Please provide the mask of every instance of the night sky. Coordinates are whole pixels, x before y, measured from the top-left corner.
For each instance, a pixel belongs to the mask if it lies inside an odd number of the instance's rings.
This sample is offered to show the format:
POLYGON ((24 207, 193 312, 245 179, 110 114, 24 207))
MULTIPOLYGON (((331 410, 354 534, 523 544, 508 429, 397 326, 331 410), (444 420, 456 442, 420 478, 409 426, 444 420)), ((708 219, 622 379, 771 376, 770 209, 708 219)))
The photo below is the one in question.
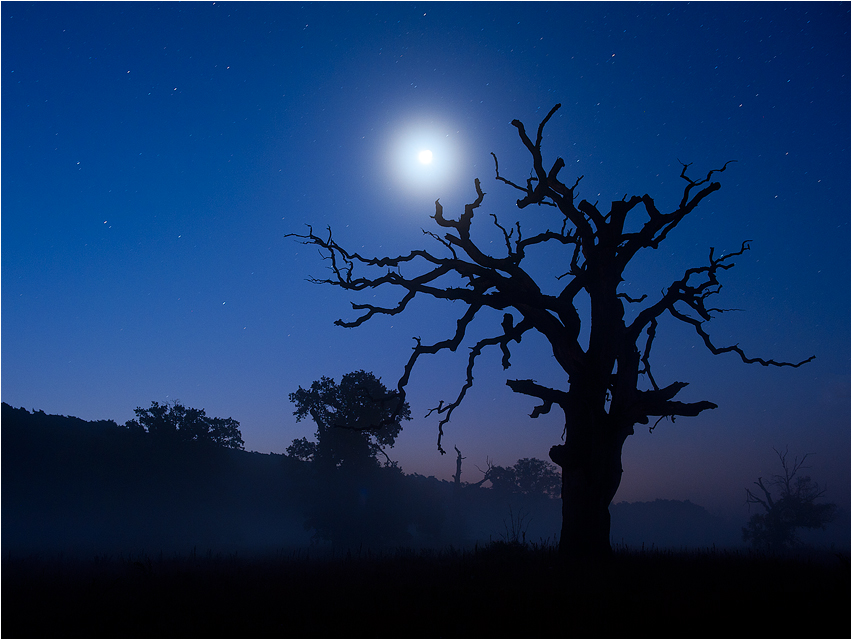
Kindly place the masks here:
MULTIPOLYGON (((459 309, 425 300, 401 316, 376 318, 357 329, 334 327, 333 320, 356 318, 349 301, 395 303, 399 292, 356 294, 307 282, 328 274, 319 254, 284 235, 331 226, 340 245, 373 256, 441 248, 421 232, 434 230, 434 200, 453 218, 475 197, 474 177, 488 194, 476 218, 486 231, 495 212, 507 227, 519 219, 528 233, 548 226, 547 209, 517 211, 515 190, 494 180, 493 150, 506 177, 523 183, 532 165, 510 122, 517 117, 532 131, 556 102, 563 105, 544 131, 545 165, 564 157, 563 182, 584 174, 578 197, 604 205, 625 195, 649 193, 663 211, 676 208, 683 190, 679 161, 690 162, 696 179, 732 160, 721 186, 656 250, 638 260, 624 291, 655 296, 689 267, 706 263, 710 247, 729 252, 751 239, 751 248, 724 277, 718 306, 737 309, 707 326, 717 344, 739 344, 748 354, 790 361, 817 358, 799 369, 746 366, 735 355, 711 356, 692 330, 664 316, 655 345, 654 374, 659 384, 690 381, 678 400, 713 400, 720 408, 648 430, 640 425, 624 447, 624 480, 616 500, 688 499, 712 509, 745 511, 745 486, 780 469, 772 447, 813 454, 811 472, 848 511, 850 467, 850 20, 849 3, 625 3, 257 3, 2 3, 2 400, 17 407, 124 423, 137 407, 172 400, 240 421, 247 450, 282 453, 294 438, 313 435, 311 422, 295 423, 287 394, 318 379, 364 368, 394 387, 417 336, 428 342, 451 336, 459 309), (415 161, 422 148, 434 151, 430 166, 415 161)), ((445 448, 459 447, 466 457, 463 480, 477 481, 487 458, 506 466, 523 457, 544 458, 562 434, 561 412, 530 421, 534 401, 505 387, 507 376, 567 388, 546 343, 527 334, 504 373, 498 349, 482 355, 474 387, 445 429, 445 448)), ((390 454, 407 472, 448 478, 455 470, 455 455, 441 456, 436 449, 437 419, 422 417, 441 400, 453 400, 464 380, 467 347, 457 353, 421 359, 408 387, 413 416, 390 454)), ((546 255, 533 256, 546 289, 561 272, 546 255)), ((485 325, 472 339, 495 334, 485 325)))

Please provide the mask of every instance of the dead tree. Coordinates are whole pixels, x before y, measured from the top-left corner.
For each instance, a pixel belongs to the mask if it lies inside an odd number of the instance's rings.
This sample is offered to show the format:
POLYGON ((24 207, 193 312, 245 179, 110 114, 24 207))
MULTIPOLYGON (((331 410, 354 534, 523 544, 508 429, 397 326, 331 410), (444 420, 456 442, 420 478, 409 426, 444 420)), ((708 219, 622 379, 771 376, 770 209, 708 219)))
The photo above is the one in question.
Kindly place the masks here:
POLYGON ((544 126, 561 105, 556 105, 541 122, 533 141, 519 120, 511 121, 532 160, 532 175, 521 185, 502 176, 495 156, 495 179, 521 192, 516 206, 523 211, 532 205, 546 205, 546 213, 552 212, 551 227, 525 236, 520 222, 505 227, 492 213, 493 223, 503 240, 499 255, 488 254, 489 244, 478 245, 472 236, 472 221, 485 196, 478 178, 474 181, 476 196, 457 220, 445 217, 441 203, 436 200, 434 221, 445 233, 423 232, 439 245, 438 253, 419 249, 394 257, 369 258, 345 249, 328 233, 289 234, 320 249, 330 268, 330 276, 310 280, 357 292, 393 286, 404 292, 395 307, 382 307, 367 303, 351 303, 358 317, 334 323, 343 327, 356 327, 378 315, 399 315, 417 295, 455 302, 463 307, 454 335, 429 345, 417 339, 394 392, 404 400, 412 369, 421 356, 456 350, 468 336, 468 327, 482 309, 505 312, 494 333, 471 341, 465 381, 454 401, 441 401, 426 415, 438 414, 438 449, 442 452, 443 429, 474 383, 474 364, 484 348, 500 348, 504 370, 510 366, 510 346, 532 330, 549 340, 555 360, 568 376, 567 389, 548 388, 528 379, 511 379, 506 382, 513 391, 539 399, 530 416, 535 418, 558 406, 565 413, 564 443, 551 447, 550 458, 562 468, 563 521, 560 550, 585 554, 609 553, 610 503, 621 483, 621 448, 636 424, 648 424, 651 418, 694 416, 717 405, 709 401, 683 402, 674 399, 688 383, 675 381, 660 387, 651 372, 651 353, 660 316, 665 313, 691 326, 712 354, 735 353, 744 363, 798 367, 813 358, 793 363, 750 357, 737 345, 717 346, 707 332, 706 323, 723 310, 707 305, 720 290, 719 275, 734 266, 734 260, 750 249, 747 241, 736 251, 717 255, 712 247, 706 264, 685 270, 683 277, 669 284, 656 299, 634 298, 620 290, 622 275, 633 257, 643 249, 656 249, 676 226, 721 184, 713 179, 727 169, 729 162, 698 180, 687 175, 689 164, 682 164, 681 178, 685 183, 681 199, 672 212, 661 212, 649 194, 613 201, 607 213, 575 195, 582 176, 569 185, 558 178, 565 164, 560 157, 546 170, 541 148, 544 126), (523 267, 528 253, 543 245, 561 246, 565 257, 552 273, 565 285, 557 295, 546 294, 523 267), (588 343, 580 338, 581 317, 575 301, 582 292, 590 302, 588 343), (643 215, 645 220, 638 231, 624 231, 628 214, 643 215), (625 320, 625 303, 638 306, 631 320, 625 320))
POLYGON ((461 485, 462 461, 467 458, 462 456, 461 452, 456 446, 454 448, 457 454, 456 467, 456 472, 453 477, 454 483, 454 489, 457 493, 461 485))

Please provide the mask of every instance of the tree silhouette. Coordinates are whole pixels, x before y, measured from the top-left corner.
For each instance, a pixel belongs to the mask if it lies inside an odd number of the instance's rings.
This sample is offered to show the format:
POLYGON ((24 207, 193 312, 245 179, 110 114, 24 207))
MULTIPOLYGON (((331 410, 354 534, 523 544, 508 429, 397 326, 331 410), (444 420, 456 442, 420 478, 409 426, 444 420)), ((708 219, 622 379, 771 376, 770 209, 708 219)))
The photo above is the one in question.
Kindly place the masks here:
POLYGON ((440 246, 440 254, 419 249, 394 257, 368 258, 344 248, 335 241, 329 228, 327 235, 316 235, 310 226, 306 234, 289 234, 306 244, 319 247, 330 267, 330 276, 310 280, 358 292, 388 285, 405 291, 396 306, 386 308, 367 303, 352 303, 359 315, 352 321, 336 320, 337 326, 356 327, 378 315, 399 315, 417 295, 458 303, 464 308, 452 337, 426 345, 418 337, 395 390, 403 402, 412 370, 420 356, 458 349, 478 313, 493 310, 505 312, 493 334, 477 339, 470 348, 465 381, 454 401, 440 403, 429 412, 439 415, 437 448, 443 453, 442 430, 473 384, 475 361, 486 347, 500 347, 504 369, 510 366, 510 346, 534 329, 549 341, 555 359, 568 376, 568 390, 549 388, 526 378, 506 381, 511 390, 540 400, 530 417, 547 414, 555 404, 565 412, 564 443, 551 448, 550 457, 562 470, 563 523, 559 549, 585 555, 609 554, 610 504, 622 479, 621 450, 636 424, 648 424, 651 418, 694 416, 717 405, 709 401, 683 402, 674 399, 688 383, 675 381, 660 387, 651 372, 651 354, 660 316, 666 313, 692 327, 712 354, 735 353, 744 363, 797 367, 810 359, 795 364, 747 356, 739 346, 715 346, 705 324, 723 310, 707 305, 721 289, 718 277, 750 248, 747 241, 736 251, 719 255, 711 247, 706 265, 689 268, 655 299, 636 298, 621 289, 625 268, 642 249, 657 249, 675 227, 706 198, 721 187, 713 178, 727 169, 729 162, 696 180, 686 174, 690 165, 682 163, 680 178, 686 182, 679 204, 664 214, 648 194, 614 201, 607 213, 585 200, 575 202, 582 175, 569 186, 558 178, 566 163, 560 157, 546 170, 541 148, 544 126, 561 105, 557 104, 540 123, 534 142, 518 119, 511 121, 532 160, 533 172, 522 186, 502 176, 494 154, 496 180, 523 193, 516 203, 520 210, 538 204, 553 214, 551 226, 531 234, 523 233, 520 221, 506 227, 492 214, 494 229, 501 239, 499 255, 486 252, 495 244, 473 241, 471 223, 485 196, 478 177, 474 183, 477 196, 456 221, 445 217, 441 203, 436 200, 434 220, 445 233, 424 232, 440 246), (546 245, 563 250, 563 261, 553 261, 553 275, 565 285, 556 296, 546 293, 522 265, 530 252, 546 245), (644 221, 635 232, 626 230, 627 214, 644 209, 644 221), (589 336, 581 341, 581 307, 588 301, 589 336), (635 312, 626 317, 625 303, 634 305, 635 312))
POLYGON ((407 535, 406 526, 411 518, 403 497, 404 475, 385 453, 384 447, 392 447, 402 427, 401 420, 410 419, 409 407, 387 389, 376 376, 363 370, 344 374, 339 384, 325 375, 308 389, 300 388, 289 396, 296 408, 294 414, 298 422, 310 415, 316 425, 316 442, 296 438, 287 450, 289 455, 310 462, 313 481, 306 513, 306 527, 314 529, 314 536, 343 546, 372 545, 404 542, 407 535), (364 428, 380 423, 385 425, 379 430, 369 431, 364 428), (386 464, 382 468, 377 457, 380 453, 385 456, 386 464))
POLYGON ((384 454, 384 447, 392 447, 402 427, 400 421, 410 419, 410 410, 407 404, 389 391, 373 374, 362 371, 344 374, 339 385, 331 378, 325 376, 313 383, 309 389, 300 388, 288 396, 297 408, 294 412, 297 422, 310 415, 317 427, 317 442, 313 443, 304 438, 295 440, 287 450, 290 455, 305 460, 312 460, 323 468, 362 468, 378 465, 377 455, 384 454), (365 428, 379 424, 383 425, 380 429, 370 430, 365 428))
POLYGON ((124 425, 132 431, 145 430, 151 437, 159 442, 170 444, 180 442, 204 442, 227 448, 243 450, 244 446, 239 427, 241 423, 231 418, 213 418, 207 416, 205 410, 186 407, 178 402, 162 404, 154 401, 148 409, 137 407, 134 411, 138 419, 129 421, 124 425))
POLYGON ((483 474, 483 479, 471 486, 478 486, 489 481, 493 490, 499 493, 508 494, 525 494, 531 496, 545 496, 551 498, 558 498, 561 487, 561 478, 556 466, 549 462, 534 458, 522 458, 517 461, 515 465, 508 467, 494 465, 491 460, 487 460, 487 467, 483 474))
POLYGON ((787 450, 783 453, 775 450, 779 457, 784 474, 777 474, 765 483, 763 478, 759 478, 754 484, 761 488, 759 493, 746 489, 748 505, 760 505, 765 512, 752 515, 747 525, 743 530, 743 541, 751 542, 754 547, 775 551, 790 547, 798 542, 796 530, 801 528, 822 529, 836 517, 837 505, 833 503, 819 503, 815 502, 825 495, 825 489, 821 487, 808 476, 798 476, 809 454, 805 454, 800 461, 797 456, 789 463, 787 450), (776 490, 776 498, 772 496, 770 489, 776 490))
POLYGON ((310 441, 303 437, 304 438, 294 439, 291 445, 287 447, 286 451, 287 455, 299 460, 306 462, 310 462, 315 459, 317 452, 317 443, 310 441))
POLYGON ((458 448, 454 446, 454 448, 457 454, 456 467, 456 472, 453 476, 454 486, 454 491, 458 491, 461 485, 462 465, 462 461, 467 458, 462 456, 461 452, 458 448))
POLYGON ((515 482, 518 489, 521 493, 533 495, 545 495, 553 498, 558 497, 561 487, 561 479, 555 465, 546 461, 535 458, 521 458, 514 466, 515 482))

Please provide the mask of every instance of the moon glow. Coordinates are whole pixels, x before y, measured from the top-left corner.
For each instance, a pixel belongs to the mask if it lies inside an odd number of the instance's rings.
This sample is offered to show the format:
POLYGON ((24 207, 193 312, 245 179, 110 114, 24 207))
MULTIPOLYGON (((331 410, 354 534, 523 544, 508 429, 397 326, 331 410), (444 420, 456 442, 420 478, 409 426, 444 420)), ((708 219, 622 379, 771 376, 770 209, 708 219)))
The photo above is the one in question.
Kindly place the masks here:
POLYGON ((388 172, 396 178, 407 194, 417 198, 426 193, 432 199, 443 194, 445 198, 457 177, 457 168, 460 162, 460 149, 456 127, 436 121, 432 118, 417 118, 411 117, 396 124, 389 132, 388 139, 389 145, 386 157, 388 172))

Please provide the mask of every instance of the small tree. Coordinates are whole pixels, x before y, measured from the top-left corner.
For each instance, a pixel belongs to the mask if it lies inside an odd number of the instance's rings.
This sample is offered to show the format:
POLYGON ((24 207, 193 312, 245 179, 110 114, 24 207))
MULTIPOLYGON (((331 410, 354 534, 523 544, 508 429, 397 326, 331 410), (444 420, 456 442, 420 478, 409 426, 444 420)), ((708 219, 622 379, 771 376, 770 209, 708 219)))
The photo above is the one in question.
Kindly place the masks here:
POLYGON ((388 391, 378 378, 365 370, 344 374, 339 385, 331 378, 323 376, 307 389, 300 388, 289 396, 296 407, 294 414, 298 422, 310 415, 316 425, 316 443, 305 438, 295 439, 287 450, 288 455, 311 463, 313 481, 307 513, 306 527, 314 530, 315 537, 345 546, 364 544, 372 545, 404 542, 407 535, 406 526, 410 519, 403 495, 404 475, 384 451, 384 447, 392 447, 402 427, 401 421, 410 419, 409 407, 388 391), (383 422, 383 429, 370 431, 363 428, 383 422), (383 468, 377 459, 380 454, 385 456, 386 463, 383 468))
POLYGON ((290 457, 306 462, 310 462, 315 459, 317 451, 317 443, 310 441, 303 437, 304 438, 294 439, 291 445, 287 447, 286 452, 290 457))
POLYGON ((476 484, 477 486, 487 481, 491 483, 492 489, 500 493, 506 493, 523 494, 531 496, 546 496, 550 498, 558 498, 561 487, 561 477, 556 466, 549 462, 534 458, 524 458, 518 460, 515 465, 508 467, 495 465, 489 460, 482 480, 476 484))
POLYGON ((145 430, 155 441, 170 444, 180 442, 203 442, 226 448, 244 450, 244 444, 239 427, 241 423, 231 418, 212 418, 207 416, 205 410, 186 407, 178 402, 162 404, 154 401, 148 409, 137 407, 134 411, 138 419, 129 421, 124 426, 133 431, 145 430))
POLYGON ((801 459, 795 457, 792 462, 788 461, 786 448, 784 453, 777 451, 784 474, 777 474, 765 482, 761 477, 754 484, 760 488, 759 494, 747 488, 747 505, 760 505, 765 512, 753 514, 743 532, 743 539, 754 547, 774 551, 781 550, 800 543, 795 531, 800 528, 822 529, 836 517, 837 505, 833 503, 816 503, 827 492, 808 476, 799 475, 809 454, 805 454, 801 459), (770 488, 776 492, 774 499, 770 488))
POLYGON ((518 490, 522 493, 533 495, 545 495, 551 498, 558 498, 561 490, 561 477, 556 466, 552 463, 535 458, 524 458, 518 460, 514 466, 515 480, 518 490))
POLYGON ((491 488, 496 494, 511 494, 517 492, 516 475, 513 467, 503 467, 499 465, 495 465, 488 460, 486 471, 483 480, 490 482, 491 488))
POLYGON ((348 468, 362 468, 378 465, 378 454, 385 455, 387 462, 392 464, 383 447, 392 447, 402 427, 401 421, 410 419, 410 408, 394 395, 371 373, 362 371, 344 374, 339 385, 331 378, 325 376, 313 383, 309 389, 300 388, 288 397, 296 406, 294 413, 298 422, 310 415, 317 427, 315 444, 304 438, 295 440, 287 450, 288 454, 304 460, 313 460, 320 466, 328 469, 344 466, 348 468), (383 428, 369 431, 364 428, 383 423, 383 428))

